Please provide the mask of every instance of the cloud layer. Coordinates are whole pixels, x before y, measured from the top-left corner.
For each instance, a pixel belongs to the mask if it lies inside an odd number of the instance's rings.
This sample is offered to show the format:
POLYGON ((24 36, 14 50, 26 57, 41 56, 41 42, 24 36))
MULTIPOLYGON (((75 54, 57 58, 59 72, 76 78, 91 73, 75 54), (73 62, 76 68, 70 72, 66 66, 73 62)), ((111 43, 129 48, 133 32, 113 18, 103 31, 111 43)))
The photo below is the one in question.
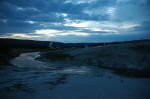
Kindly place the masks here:
POLYGON ((8 37, 15 38, 30 39, 47 40, 51 40, 65 42, 89 42, 110 41, 130 40, 139 39, 145 39, 150 38, 150 0, 0 0, 0 37, 8 37))

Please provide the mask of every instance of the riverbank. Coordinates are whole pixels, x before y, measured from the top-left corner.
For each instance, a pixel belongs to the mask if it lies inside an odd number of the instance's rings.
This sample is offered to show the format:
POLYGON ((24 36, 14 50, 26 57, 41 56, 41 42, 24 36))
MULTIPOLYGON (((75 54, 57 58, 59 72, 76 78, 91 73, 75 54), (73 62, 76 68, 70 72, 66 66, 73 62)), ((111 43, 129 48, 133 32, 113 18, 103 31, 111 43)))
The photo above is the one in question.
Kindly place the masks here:
POLYGON ((101 47, 92 47, 88 48, 74 49, 58 50, 45 52, 40 55, 42 56, 37 59, 42 60, 47 60, 51 62, 56 62, 62 64, 80 65, 97 66, 101 68, 105 68, 113 70, 116 70, 113 72, 120 74, 124 74, 129 76, 142 77, 150 77, 150 66, 149 68, 150 60, 150 51, 149 53, 150 47, 150 41, 143 41, 139 42, 134 42, 130 43, 122 44, 109 45, 101 47))
POLYGON ((10 66, 14 65, 10 63, 10 59, 11 60, 17 57, 21 54, 23 53, 36 52, 38 51, 39 52, 47 51, 49 49, 36 49, 22 48, 6 48, 2 49, 1 47, 0 52, 0 67, 2 68, 4 66, 10 66))

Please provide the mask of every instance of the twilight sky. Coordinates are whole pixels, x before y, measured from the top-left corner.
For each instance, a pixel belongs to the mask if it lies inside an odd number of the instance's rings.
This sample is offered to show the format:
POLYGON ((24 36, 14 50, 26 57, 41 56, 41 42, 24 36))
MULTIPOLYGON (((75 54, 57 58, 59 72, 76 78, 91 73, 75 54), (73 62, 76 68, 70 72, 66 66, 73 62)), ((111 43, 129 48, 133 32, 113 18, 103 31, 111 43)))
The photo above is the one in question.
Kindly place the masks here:
POLYGON ((127 40, 146 39, 150 39, 150 0, 0 0, 0 38, 18 38, 23 39, 46 40, 51 41, 70 42, 90 42, 113 41, 123 41, 127 40))

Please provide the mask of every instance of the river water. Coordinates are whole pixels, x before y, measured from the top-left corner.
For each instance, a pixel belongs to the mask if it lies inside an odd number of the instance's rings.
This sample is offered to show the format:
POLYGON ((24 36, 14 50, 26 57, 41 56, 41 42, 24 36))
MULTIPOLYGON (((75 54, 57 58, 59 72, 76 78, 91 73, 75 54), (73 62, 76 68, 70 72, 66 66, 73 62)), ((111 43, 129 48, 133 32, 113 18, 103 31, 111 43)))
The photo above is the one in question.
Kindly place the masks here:
POLYGON ((142 78, 132 78, 113 74, 111 71, 92 66, 72 66, 67 65, 59 66, 62 64, 59 64, 59 65, 46 62, 42 62, 34 59, 39 56, 39 52, 33 52, 31 53, 24 53, 12 60, 11 59, 11 63, 15 66, 10 66, 3 68, 5 69, 0 70, 0 99, 150 99, 149 95, 150 91, 150 79, 142 78))

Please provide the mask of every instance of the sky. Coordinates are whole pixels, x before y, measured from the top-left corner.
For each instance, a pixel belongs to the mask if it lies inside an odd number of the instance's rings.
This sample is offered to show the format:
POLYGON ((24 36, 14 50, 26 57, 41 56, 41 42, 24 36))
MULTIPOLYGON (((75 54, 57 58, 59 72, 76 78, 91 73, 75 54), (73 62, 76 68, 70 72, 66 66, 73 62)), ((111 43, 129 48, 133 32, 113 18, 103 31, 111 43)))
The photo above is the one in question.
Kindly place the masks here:
POLYGON ((25 39, 29 39, 45 41, 70 42, 74 43, 75 42, 99 42, 124 41, 133 40, 146 39, 150 39, 150 0, 0 0, 0 38, 10 38, 25 39))

